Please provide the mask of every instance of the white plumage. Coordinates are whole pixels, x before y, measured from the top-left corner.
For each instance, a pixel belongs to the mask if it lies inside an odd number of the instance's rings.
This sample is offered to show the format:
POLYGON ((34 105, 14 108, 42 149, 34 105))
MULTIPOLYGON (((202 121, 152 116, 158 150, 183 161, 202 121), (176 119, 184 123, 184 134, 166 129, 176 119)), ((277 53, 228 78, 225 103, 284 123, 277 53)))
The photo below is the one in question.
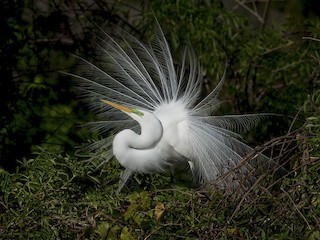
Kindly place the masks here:
MULTIPOLYGON (((155 171, 164 171, 170 168, 172 169, 181 162, 189 162, 194 178, 199 182, 211 181, 237 166, 245 154, 253 149, 241 142, 238 135, 232 131, 246 131, 256 124, 261 115, 242 115, 212 116, 219 107, 221 102, 217 98, 223 84, 224 76, 211 93, 201 100, 200 95, 202 81, 199 64, 194 55, 191 51, 185 51, 183 55, 181 65, 176 68, 173 62, 168 44, 161 29, 153 44, 145 45, 129 34, 118 43, 105 33, 97 52, 101 62, 97 65, 81 59, 85 63, 81 73, 74 75, 77 79, 77 83, 84 99, 99 116, 101 121, 88 124, 95 130, 103 134, 112 130, 116 134, 113 141, 113 135, 96 142, 91 146, 91 150, 97 152, 95 160, 109 161, 114 156, 125 169, 119 188, 120 190, 132 173, 137 172, 149 173, 155 171)), ((263 156, 259 156, 263 159, 268 160, 263 156)))

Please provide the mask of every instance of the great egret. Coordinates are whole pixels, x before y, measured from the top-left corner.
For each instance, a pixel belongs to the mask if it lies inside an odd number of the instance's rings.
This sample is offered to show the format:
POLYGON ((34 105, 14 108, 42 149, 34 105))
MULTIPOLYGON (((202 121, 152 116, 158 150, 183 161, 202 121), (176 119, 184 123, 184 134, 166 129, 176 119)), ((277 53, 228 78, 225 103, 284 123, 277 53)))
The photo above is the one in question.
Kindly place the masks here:
POLYGON ((220 105, 218 98, 224 79, 224 75, 214 89, 203 99, 199 101, 202 84, 201 69, 192 51, 184 51, 180 67, 175 68, 168 44, 161 29, 159 33, 153 43, 146 45, 129 34, 119 43, 105 33, 97 52, 97 56, 101 58, 100 66, 82 59, 86 66, 81 73, 74 75, 77 79, 77 83, 84 99, 99 116, 102 120, 90 124, 94 131, 108 134, 111 130, 118 134, 97 141, 91 146, 91 150, 99 153, 93 160, 101 159, 102 163, 107 162, 114 156, 125 169, 119 185, 119 191, 134 172, 150 173, 156 171, 161 172, 169 169, 173 170, 179 163, 188 163, 194 178, 198 183, 213 180, 235 167, 251 149, 251 148, 239 140, 239 135, 234 132, 247 130, 256 124, 261 115, 233 115, 217 116, 213 115, 220 105))

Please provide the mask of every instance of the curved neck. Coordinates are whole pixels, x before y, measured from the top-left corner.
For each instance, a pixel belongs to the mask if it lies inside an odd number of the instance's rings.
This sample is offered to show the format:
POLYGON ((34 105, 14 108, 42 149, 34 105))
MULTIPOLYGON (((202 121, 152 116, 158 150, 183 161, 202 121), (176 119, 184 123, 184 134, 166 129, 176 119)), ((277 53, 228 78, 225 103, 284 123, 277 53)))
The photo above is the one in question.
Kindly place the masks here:
POLYGON ((154 115, 150 113, 149 115, 144 117, 143 119, 139 120, 139 122, 141 129, 141 133, 140 135, 129 129, 126 129, 118 133, 115 137, 113 143, 114 155, 118 154, 116 150, 125 151, 131 148, 139 150, 148 149, 154 148, 159 141, 161 140, 163 132, 163 128, 161 122, 154 115))
POLYGON ((131 147, 137 149, 149 149, 155 147, 155 145, 159 142, 162 137, 163 132, 163 128, 161 122, 155 117, 154 116, 154 121, 146 123, 147 124, 140 123, 141 129, 141 134, 139 135, 135 133, 135 137, 131 139, 128 139, 129 143, 129 147, 131 147))
POLYGON ((157 154, 155 154, 157 150, 157 144, 161 141, 163 132, 163 128, 161 122, 152 113, 147 113, 141 118, 134 119, 140 123, 141 129, 141 133, 140 135, 129 129, 125 129, 116 135, 113 142, 113 153, 114 155, 122 166, 129 169, 135 171, 148 173, 152 170, 160 168, 160 162, 156 160, 157 154))

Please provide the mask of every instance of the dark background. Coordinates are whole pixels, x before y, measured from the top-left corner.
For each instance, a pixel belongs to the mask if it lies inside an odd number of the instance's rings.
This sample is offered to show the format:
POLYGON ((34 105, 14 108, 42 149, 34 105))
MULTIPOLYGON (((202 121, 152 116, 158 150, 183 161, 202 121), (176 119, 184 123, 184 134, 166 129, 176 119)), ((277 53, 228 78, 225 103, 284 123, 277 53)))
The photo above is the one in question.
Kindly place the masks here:
MULTIPOLYGON (((205 80, 203 87, 204 94, 210 91, 221 74, 226 60, 229 64, 225 86, 221 98, 227 101, 222 113, 242 113, 267 112, 284 114, 284 118, 267 121, 255 133, 248 136, 249 142, 259 143, 286 132, 293 118, 311 93, 316 88, 316 84, 319 44, 315 41, 303 39, 303 37, 319 38, 320 20, 320 2, 315 0, 270 1, 243 4, 239 1, 136 1, 75 1, 41 1, 3 0, 0 9, 0 165, 9 170, 14 170, 19 159, 28 158, 39 144, 60 145, 66 151, 74 151, 75 147, 95 136, 79 125, 95 118, 84 106, 80 105, 72 89, 70 77, 65 75, 61 71, 76 73, 78 67, 75 55, 80 56, 90 61, 94 59, 96 42, 95 33, 99 32, 99 26, 110 34, 114 34, 119 27, 146 41, 153 37, 155 16, 163 28, 173 52, 174 59, 178 61, 183 46, 187 44, 194 48, 202 63, 205 80)), ((294 123, 299 125, 299 120, 294 123)))

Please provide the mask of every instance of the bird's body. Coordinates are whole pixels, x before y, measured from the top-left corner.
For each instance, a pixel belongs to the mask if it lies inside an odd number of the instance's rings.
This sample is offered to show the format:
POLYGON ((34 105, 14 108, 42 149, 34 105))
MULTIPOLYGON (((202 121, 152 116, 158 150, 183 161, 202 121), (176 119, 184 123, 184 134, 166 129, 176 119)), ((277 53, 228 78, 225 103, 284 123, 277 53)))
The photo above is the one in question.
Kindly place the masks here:
POLYGON ((180 68, 174 66, 169 47, 161 30, 153 45, 145 45, 130 35, 119 44, 106 34, 103 44, 99 46, 102 62, 101 67, 84 60, 87 67, 82 74, 74 75, 81 84, 79 88, 84 98, 101 117, 102 121, 92 123, 93 130, 103 133, 113 130, 117 133, 114 138, 104 138, 94 144, 92 150, 98 152, 105 162, 110 160, 113 155, 126 170, 122 177, 124 184, 133 172, 149 173, 156 171, 164 171, 182 163, 189 163, 194 178, 199 182, 214 180, 223 173, 237 166, 245 154, 251 151, 250 147, 240 141, 238 136, 233 130, 243 131, 251 128, 259 119, 260 115, 242 115, 212 116, 219 107, 221 102, 217 99, 223 83, 224 76, 210 94, 201 100, 200 95, 202 80, 199 66, 192 52, 185 51, 180 68), (112 140, 112 151, 109 145, 112 140))
POLYGON ((141 134, 137 134, 131 130, 125 129, 116 135, 113 141, 113 153, 119 161, 121 165, 135 172, 150 173, 156 171, 165 171, 169 168, 172 168, 185 160, 186 151, 182 150, 181 144, 184 138, 183 134, 187 134, 187 113, 182 104, 176 102, 172 102, 160 106, 152 113, 144 111, 144 121, 140 122, 141 130, 141 134), (136 161, 132 161, 132 159, 136 159, 136 161))

